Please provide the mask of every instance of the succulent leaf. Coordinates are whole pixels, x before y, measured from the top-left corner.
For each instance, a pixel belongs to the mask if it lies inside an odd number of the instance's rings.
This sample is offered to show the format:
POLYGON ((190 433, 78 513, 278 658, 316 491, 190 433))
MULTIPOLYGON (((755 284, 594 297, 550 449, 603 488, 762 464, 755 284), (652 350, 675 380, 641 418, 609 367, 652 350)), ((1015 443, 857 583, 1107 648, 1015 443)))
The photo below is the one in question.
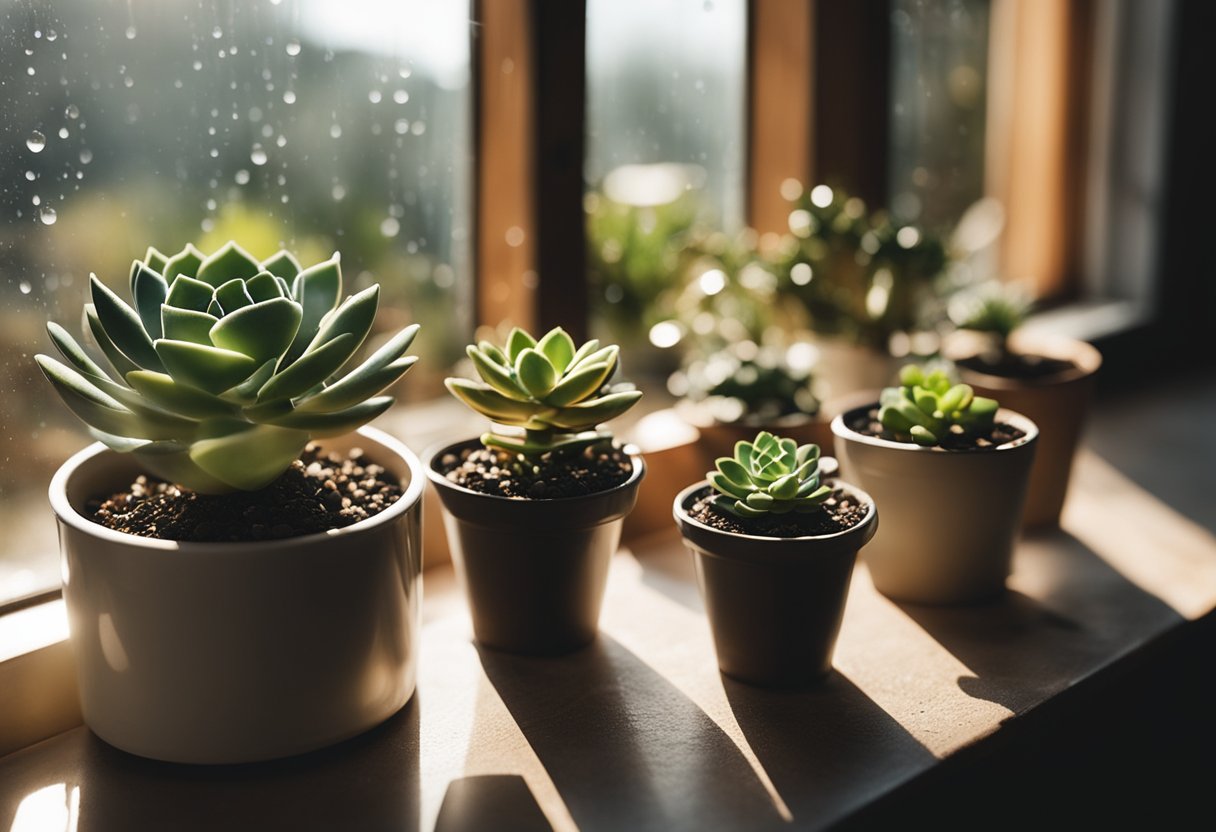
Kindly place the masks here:
POLYGON ((708 473, 706 478, 716 492, 712 505, 718 510, 737 517, 752 518, 766 514, 805 513, 819 510, 820 505, 831 493, 831 488, 820 484, 820 450, 816 445, 798 446, 792 439, 777 437, 762 430, 752 442, 736 442, 734 456, 720 458, 715 462, 716 470, 708 473))
POLYGON ((321 438, 345 434, 382 414, 393 404, 393 398, 388 396, 368 399, 348 408, 332 412, 303 412, 296 410, 286 415, 268 420, 272 425, 306 431, 312 436, 321 438))
POLYGON ((145 332, 154 340, 162 336, 160 308, 167 298, 168 285, 162 276, 138 261, 133 264, 131 279, 131 290, 133 299, 145 332))
POLYGON ((297 258, 290 252, 286 250, 281 250, 260 264, 262 269, 287 280, 293 280, 303 269, 297 258))
POLYGON ((178 383, 168 374, 139 370, 128 373, 126 380, 133 390, 161 409, 195 419, 206 419, 224 416, 236 416, 237 407, 220 398, 189 385, 178 383))
POLYGON ((96 310, 92 304, 87 304, 84 309, 87 328, 95 343, 120 377, 133 370, 140 369, 139 365, 132 361, 113 343, 102 324, 96 310))
POLYGON ((62 355, 81 372, 96 377, 107 377, 106 372, 95 362, 88 355, 68 332, 59 325, 53 322, 48 322, 48 332, 53 342, 62 355))
POLYGON ((99 320, 113 344, 131 361, 147 369, 162 370, 163 365, 153 346, 152 340, 144 329, 139 315, 93 274, 90 279, 92 301, 99 320))
POLYGON ((168 261, 167 257, 153 246, 149 246, 146 251, 143 262, 148 268, 162 275, 164 271, 168 261))
POLYGON ((879 419, 885 429, 895 434, 896 438, 926 446, 938 445, 953 433, 971 436, 979 435, 991 430, 999 404, 991 399, 975 396, 972 388, 965 384, 953 384, 942 370, 927 371, 915 365, 907 365, 900 371, 901 387, 884 389, 880 398, 879 419))
POLYGON ((556 384, 552 391, 544 397, 545 403, 555 407, 564 407, 586 398, 603 386, 613 368, 607 363, 584 365, 576 369, 556 384))
POLYGON ((255 301, 248 290, 245 279, 235 278, 226 282, 214 290, 214 300, 219 304, 223 315, 232 314, 238 310, 253 305, 255 301))
POLYGON ((289 399, 300 395, 320 384, 346 361, 351 351, 350 344, 355 337, 348 333, 344 333, 315 349, 311 349, 295 362, 273 375, 259 391, 257 401, 262 402, 272 399, 289 399))
POLYGON ((524 390, 532 397, 536 399, 543 399, 554 387, 558 378, 557 370, 547 357, 541 352, 534 348, 526 348, 520 352, 515 360, 515 374, 524 390))
POLYGON ((250 279, 261 271, 261 267, 255 258, 233 241, 229 241, 217 251, 202 260, 194 277, 217 288, 232 279, 250 279))
POLYGON ((181 276, 172 280, 165 303, 176 308, 207 312, 215 297, 215 289, 210 285, 186 276, 181 276))
POLYGON ((234 489, 255 490, 263 488, 278 477, 300 454, 309 439, 309 432, 268 425, 248 425, 243 430, 197 441, 191 447, 189 454, 191 460, 204 472, 234 489))
POLYGON ((570 336, 561 327, 555 327, 540 339, 537 344, 537 349, 545 355, 557 373, 561 373, 568 368, 575 353, 575 346, 570 336))
POLYGON ((512 329, 508 337, 506 345, 506 352, 508 359, 513 365, 519 354, 526 348, 534 348, 536 345, 536 341, 529 333, 517 327, 512 329))
POLYGON ((371 328, 378 307, 379 285, 374 285, 348 298, 337 307, 323 317, 318 331, 305 351, 307 353, 344 335, 352 336, 351 340, 347 341, 346 354, 339 366, 355 352, 364 341, 371 328))
POLYGON ((161 305, 162 337, 171 340, 187 341, 204 345, 213 345, 210 333, 220 319, 205 312, 183 309, 167 305, 161 305))
POLYGON ((276 297, 240 309, 221 318, 210 331, 211 341, 215 346, 244 353, 260 364, 268 359, 281 355, 293 341, 301 320, 301 311, 299 305, 285 298, 276 297))
POLYGON ((281 287, 282 278, 278 278, 268 271, 261 271, 252 278, 245 282, 248 293, 255 303, 281 298, 289 297, 289 293, 281 287))
POLYGON ((530 397, 526 390, 521 389, 512 368, 505 367, 493 360, 483 351, 470 345, 466 351, 480 377, 489 385, 506 397, 521 401, 528 401, 530 397))
POLYGON ((168 259, 163 270, 162 274, 166 281, 172 283, 180 274, 194 279, 203 258, 202 253, 190 243, 184 249, 168 259))
POLYGON ((176 379, 205 391, 213 393, 219 393, 244 381, 259 365, 253 358, 241 352, 184 341, 161 339, 156 342, 156 349, 166 371, 176 379))

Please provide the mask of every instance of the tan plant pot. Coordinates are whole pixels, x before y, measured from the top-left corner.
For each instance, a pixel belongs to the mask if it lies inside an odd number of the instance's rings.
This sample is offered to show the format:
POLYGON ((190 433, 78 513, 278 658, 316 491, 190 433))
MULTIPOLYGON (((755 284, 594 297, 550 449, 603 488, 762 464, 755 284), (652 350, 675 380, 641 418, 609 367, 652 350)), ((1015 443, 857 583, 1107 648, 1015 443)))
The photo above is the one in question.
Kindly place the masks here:
MULTIPOLYGON (((967 604, 989 599, 1004 593, 1039 432, 1034 423, 1023 415, 1002 408, 996 419, 1025 431, 1025 437, 988 451, 958 452, 871 437, 846 427, 852 411, 837 416, 832 423, 842 474, 869 492, 883 516, 882 527, 862 554, 877 590, 897 601, 931 604, 967 604)), ((873 403, 857 410, 878 406, 873 403)))
MULTIPOLYGON (((1070 478, 1072 464, 1087 416, 1096 376, 1102 362, 1101 354, 1090 344, 1075 339, 1014 332, 1009 345, 1018 352, 1073 362, 1076 368, 1041 378, 1029 380, 999 376, 958 366, 960 379, 973 387, 978 394, 997 399, 1001 404, 1030 418, 1040 429, 1039 448, 1031 473, 1024 519, 1025 527, 1058 525, 1070 478)), ((971 337, 951 338, 947 356, 956 362, 975 356, 982 351, 982 343, 971 337)))
POLYGON ((81 513, 88 499, 121 491, 140 471, 138 461, 95 443, 66 461, 52 480, 49 497, 59 523, 65 597, 85 723, 103 740, 133 754, 179 763, 243 763, 293 755, 331 744, 371 729, 401 709, 414 693, 420 633, 421 589, 421 498, 425 477, 416 458, 401 442, 366 426, 353 435, 324 441, 326 446, 344 451, 357 444, 370 458, 397 476, 406 490, 400 500, 380 514, 346 528, 288 539, 247 543, 181 543, 120 533, 92 522, 81 513))

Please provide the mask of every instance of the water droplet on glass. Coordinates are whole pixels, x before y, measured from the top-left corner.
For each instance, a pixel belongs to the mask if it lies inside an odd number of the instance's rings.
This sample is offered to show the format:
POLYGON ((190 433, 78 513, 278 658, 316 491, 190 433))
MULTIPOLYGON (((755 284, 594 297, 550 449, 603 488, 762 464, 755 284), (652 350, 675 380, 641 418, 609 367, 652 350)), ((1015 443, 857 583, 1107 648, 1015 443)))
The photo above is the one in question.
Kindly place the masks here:
POLYGON ((409 93, 405 90, 399 89, 394 92, 393 97, 394 101, 399 104, 403 104, 409 102, 409 93))
POLYGON ((69 104, 65 109, 65 116, 70 119, 76 120, 80 114, 79 109, 76 104, 69 104))
POLYGON ((134 80, 131 76, 127 76, 123 78, 123 83, 126 88, 132 88, 134 85, 134 80))
MULTIPOLYGON (((84 177, 83 171, 77 170, 74 177, 78 180, 82 180, 84 177)), ((79 186, 76 186, 77 191, 79 188, 79 186)))
POLYGON ((219 150, 216 148, 211 148, 208 155, 212 158, 218 158, 219 154, 219 150))
POLYGON ((250 172, 246 169, 239 169, 234 176, 234 181, 239 185, 246 185, 250 180, 250 172))
POLYGON ((202 220, 200 224, 200 228, 204 233, 208 233, 215 229, 215 220, 209 217, 202 220))
POLYGON ((346 195, 346 190, 341 184, 336 184, 332 187, 331 194, 334 201, 340 201, 344 199, 346 195))
POLYGON ((391 238, 398 235, 400 228, 400 223, 396 218, 388 217, 380 223, 380 230, 383 236, 391 238))
POLYGON ((293 38, 286 43, 285 48, 286 54, 293 57, 299 55, 301 51, 301 44, 299 40, 293 38))
POLYGON ((48 225, 54 225, 57 220, 57 212, 49 206, 43 206, 40 211, 40 218, 43 224, 48 225))
POLYGON ((55 30, 48 30, 46 34, 46 40, 49 42, 53 42, 57 40, 58 34, 55 30))
POLYGON ((31 66, 27 68, 27 75, 32 76, 36 75, 36 69, 32 66, 31 66))
POLYGON ((341 137, 342 133, 341 125, 335 124, 331 125, 329 132, 332 138, 336 139, 341 137))
POLYGON ((29 150, 35 153, 41 152, 46 147, 46 138, 44 134, 37 130, 33 130, 27 139, 26 143, 29 150))
POLYGON ((407 119, 398 119, 394 125, 394 129, 397 134, 402 135, 408 133, 410 125, 407 119))
POLYGON ((215 39, 219 39, 223 37, 223 31, 220 26, 216 25, 212 31, 212 37, 215 39))
POLYGON ((276 178, 277 183, 281 186, 285 186, 287 183, 287 179, 285 174, 280 173, 276 178))
POLYGON ((281 5, 282 1, 283 0, 270 0, 271 4, 275 6, 281 5))
POLYGON ((286 135, 281 134, 277 137, 275 142, 277 146, 281 148, 286 146, 287 142, 286 135))
POLYGON ((211 198, 205 202, 205 206, 209 211, 213 211, 217 208, 217 203, 215 199, 211 198))
POLYGON ((382 93, 378 90, 371 90, 368 94, 368 98, 370 102, 374 104, 381 102, 382 98, 382 93))
POLYGON ((34 37, 39 40, 42 36, 42 32, 39 28, 34 31, 34 37))
POLYGON ((137 36, 137 31, 135 26, 131 25, 126 28, 125 33, 127 40, 133 40, 137 36))
POLYGON ((31 48, 27 48, 24 50, 26 56, 31 56, 34 54, 34 50, 31 48))
POLYGON ((289 195, 287 194, 283 194, 280 198, 280 202, 284 204, 288 203, 289 201, 289 195))
POLYGON ((253 145, 251 151, 250 158, 253 164, 259 166, 265 165, 268 159, 267 155, 261 144, 258 143, 253 145))
POLYGON ((216 136, 217 131, 216 127, 213 125, 208 127, 208 135, 212 136, 216 136))
POLYGON ((41 204, 41 197, 38 195, 34 195, 31 200, 33 205, 37 206, 41 204))
POLYGON ((38 175, 33 171, 29 170, 25 172, 25 178, 29 181, 34 181, 38 175))
POLYGON ((192 65, 192 68, 196 71, 200 71, 202 68, 202 64, 201 60, 195 60, 192 65))
POLYGON ((294 104, 296 100, 296 94, 292 90, 288 90, 283 93, 282 97, 285 104, 294 104))
POLYGON ((28 295, 32 290, 31 284, 27 281, 21 281, 19 284, 19 288, 20 292, 24 295, 28 295))
POLYGON ((408 67, 402 67, 398 69, 398 74, 400 78, 405 79, 409 78, 412 74, 412 70, 408 67))
POLYGON ((424 122, 420 121, 415 121, 411 126, 411 131, 413 135, 422 135, 425 131, 426 127, 424 122))
POLYGON ((93 158, 93 152, 87 148, 81 150, 79 158, 82 164, 89 164, 93 158))
POLYGON ((58 132, 58 136, 62 139, 68 138, 70 134, 68 128, 65 126, 60 128, 58 132))
POLYGON ((269 138, 274 135, 274 126, 271 124, 264 124, 261 129, 261 135, 266 138, 269 138))

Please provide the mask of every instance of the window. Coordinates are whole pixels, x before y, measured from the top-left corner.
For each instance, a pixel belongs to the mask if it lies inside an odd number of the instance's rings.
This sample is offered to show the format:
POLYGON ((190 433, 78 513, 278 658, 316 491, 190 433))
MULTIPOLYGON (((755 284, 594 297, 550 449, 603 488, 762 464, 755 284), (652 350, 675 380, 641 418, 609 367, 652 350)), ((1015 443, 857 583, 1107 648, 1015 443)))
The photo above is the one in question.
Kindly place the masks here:
POLYGON ((89 439, 38 372, 32 355, 52 349, 43 331, 48 318, 76 330, 90 271, 114 287, 125 283, 128 265, 150 243, 170 251, 190 241, 209 251, 231 237, 260 256, 288 246, 309 264, 340 250, 348 288, 375 279, 382 285, 380 325, 397 328, 412 320, 425 323, 414 351, 427 356, 402 382, 400 394, 407 401, 438 394, 446 367, 460 355, 471 330, 469 4, 452 0, 349 0, 340 4, 315 0, 205 4, 169 0, 155 3, 99 2, 8 3, 0 13, 0 183, 0 336, 4 355, 0 417, 5 448, 0 462, 0 601, 56 583, 55 531, 46 502, 46 485, 57 464, 89 439))

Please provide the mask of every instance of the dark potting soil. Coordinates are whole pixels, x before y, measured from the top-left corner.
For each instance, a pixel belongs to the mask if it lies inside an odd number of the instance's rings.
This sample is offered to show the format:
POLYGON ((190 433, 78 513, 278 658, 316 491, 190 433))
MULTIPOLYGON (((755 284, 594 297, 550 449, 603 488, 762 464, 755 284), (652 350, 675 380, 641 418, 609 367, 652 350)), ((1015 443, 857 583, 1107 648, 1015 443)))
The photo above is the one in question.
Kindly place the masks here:
POLYGON ((837 487, 822 505, 823 510, 804 514, 793 513, 768 515, 752 518, 740 518, 713 507, 713 489, 707 486, 694 494, 695 501, 689 510, 689 516, 703 524, 719 530, 747 535, 788 538, 834 534, 848 530, 863 521, 867 513, 866 506, 846 490, 837 487))
POLYGON ((1033 381, 1051 377, 1077 368, 1076 364, 1069 360, 1057 359, 1037 355, 1000 351, 990 355, 981 354, 958 360, 956 365, 975 372, 1014 380, 1033 381))
MULTIPOLYGON (((1009 424, 997 422, 989 433, 975 436, 968 436, 951 433, 934 449, 953 452, 981 452, 995 449, 996 447, 1026 436, 1025 432, 1009 424)), ((859 410, 846 415, 845 420, 846 426, 861 434, 893 441, 904 441, 894 433, 885 429, 879 421, 877 407, 867 411, 859 410)), ((908 440, 905 444, 915 444, 908 440)))
POLYGON ((526 499, 554 499, 581 496, 608 490, 627 481, 633 472, 632 463, 627 453, 618 445, 591 445, 574 452, 554 452, 530 461, 521 455, 484 447, 466 448, 457 453, 446 454, 439 462, 439 469, 450 482, 481 493, 497 496, 526 499))
POLYGON ((95 522, 121 532, 158 539, 195 542, 243 542, 288 538, 345 527, 377 514, 395 503, 403 494, 398 480, 381 466, 366 461, 361 449, 352 449, 346 456, 324 452, 312 443, 282 476, 260 491, 207 495, 141 475, 125 491, 88 503, 88 516, 95 522))

